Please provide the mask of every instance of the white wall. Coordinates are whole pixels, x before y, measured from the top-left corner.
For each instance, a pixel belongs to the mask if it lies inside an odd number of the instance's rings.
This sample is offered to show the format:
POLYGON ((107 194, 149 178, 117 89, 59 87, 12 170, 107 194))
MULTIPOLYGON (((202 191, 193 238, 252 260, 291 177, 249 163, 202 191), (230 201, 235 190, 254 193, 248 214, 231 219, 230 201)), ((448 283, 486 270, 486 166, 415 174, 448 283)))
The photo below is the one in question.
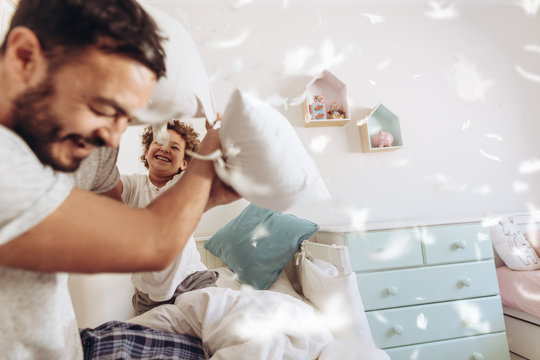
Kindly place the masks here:
MULTIPOLYGON (((445 14, 455 14, 454 18, 439 18, 433 14, 433 2, 412 1, 407 5, 397 5, 393 2, 339 1, 166 1, 154 0, 149 2, 181 20, 191 32, 213 80, 217 109, 222 112, 234 87, 251 92, 272 103, 287 117, 316 161, 334 199, 366 214, 368 222, 420 219, 466 218, 501 213, 520 212, 540 208, 540 147, 537 140, 540 128, 540 15, 512 3, 481 1, 482 5, 470 6, 459 2, 445 14), (301 107, 293 101, 302 95, 306 83, 326 67, 347 84, 353 120, 343 127, 304 128, 301 107), (362 153, 359 130, 356 124, 377 103, 383 103, 401 118, 404 149, 382 153, 362 153), (322 153, 310 145, 316 140, 328 142, 322 153)), ((210 212, 204 216, 197 230, 198 236, 211 234, 237 214, 246 203, 240 202, 210 212)), ((139 139, 133 133, 124 138, 123 148, 138 148, 139 139)), ((131 169, 128 158, 123 151, 120 169, 131 169)), ((327 223, 341 221, 329 213, 327 223)))

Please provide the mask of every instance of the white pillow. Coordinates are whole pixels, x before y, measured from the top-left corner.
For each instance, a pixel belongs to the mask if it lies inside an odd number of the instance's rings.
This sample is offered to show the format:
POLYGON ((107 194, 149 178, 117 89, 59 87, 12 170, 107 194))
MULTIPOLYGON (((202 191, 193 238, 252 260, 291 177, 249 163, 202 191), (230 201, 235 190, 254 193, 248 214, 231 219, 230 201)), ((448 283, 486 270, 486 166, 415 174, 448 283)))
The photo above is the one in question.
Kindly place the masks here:
POLYGON ((328 324, 335 338, 347 341, 360 342, 369 346, 375 346, 359 292, 356 277, 354 272, 342 275, 334 265, 318 259, 309 260, 303 251, 296 255, 297 257, 299 280, 303 294, 322 314, 328 320, 328 324))
POLYGON ((166 76, 161 78, 158 82, 150 100, 149 107, 137 113, 137 118, 142 122, 154 125, 154 133, 159 134, 163 132, 168 142, 168 134, 164 126, 166 122, 176 118, 186 118, 207 117, 210 123, 214 122, 216 118, 215 106, 211 84, 204 65, 196 46, 191 37, 180 22, 164 12, 149 5, 141 3, 142 7, 151 15, 165 38, 163 45, 166 55, 166 76))
POLYGON ((216 162, 216 170, 220 178, 231 186, 243 197, 257 206, 278 211, 282 211, 296 204, 328 200, 330 196, 314 161, 304 148, 295 131, 286 118, 278 111, 268 104, 237 89, 233 93, 223 115, 220 136, 226 162, 216 162))
MULTIPOLYGON (((216 283, 217 287, 228 288, 234 290, 240 290, 245 287, 250 285, 245 285, 239 280, 237 275, 231 270, 226 266, 213 269, 219 273, 218 279, 216 283)), ((274 282, 267 290, 272 291, 279 292, 293 297, 301 301, 305 301, 294 289, 285 271, 281 271, 277 278, 274 282)))
POLYGON ((496 225, 491 226, 490 233, 493 246, 496 252, 508 267, 513 270, 535 270, 540 269, 540 260, 535 251, 531 246, 512 218, 500 220, 496 225))

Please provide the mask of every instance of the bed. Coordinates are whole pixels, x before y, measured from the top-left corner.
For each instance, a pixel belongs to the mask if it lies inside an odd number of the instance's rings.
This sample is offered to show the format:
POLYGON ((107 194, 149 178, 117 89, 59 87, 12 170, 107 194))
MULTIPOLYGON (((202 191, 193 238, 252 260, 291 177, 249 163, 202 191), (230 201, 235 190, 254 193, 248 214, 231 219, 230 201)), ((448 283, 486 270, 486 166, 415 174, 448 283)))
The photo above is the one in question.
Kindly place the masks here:
MULTIPOLYGON (((94 327, 111 320, 125 321, 161 330, 181 333, 191 336, 200 336, 212 359, 243 359, 255 359, 278 358, 269 356, 271 349, 277 347, 288 347, 279 357, 294 359, 389 359, 385 352, 375 348, 360 299, 346 299, 347 303, 356 305, 342 321, 355 318, 355 324, 346 328, 345 332, 338 327, 326 324, 328 328, 311 332, 307 335, 297 329, 279 328, 285 321, 277 315, 294 318, 296 324, 305 319, 311 319, 311 310, 316 314, 324 313, 316 306, 325 307, 318 298, 321 293, 328 294, 336 291, 334 284, 322 275, 315 279, 316 288, 308 289, 302 280, 306 278, 306 260, 312 267, 314 263, 329 265, 333 272, 331 278, 348 279, 353 279, 348 254, 348 248, 341 246, 331 246, 314 243, 308 239, 302 243, 301 249, 287 265, 269 289, 260 291, 262 295, 255 297, 258 292, 245 286, 224 262, 205 248, 206 238, 197 238, 196 243, 202 260, 209 269, 214 269, 220 273, 219 288, 209 289, 210 293, 183 298, 179 309, 173 305, 160 306, 161 310, 148 316, 151 311, 138 317, 133 317, 131 302, 132 288, 129 275, 71 275, 69 285, 79 328, 94 327), (264 332, 260 325, 255 324, 250 320, 258 316, 261 307, 273 307, 277 303, 274 312, 276 321, 272 326, 285 333, 284 340, 269 342, 259 336, 256 341, 245 341, 231 335, 239 318, 248 322, 251 327, 246 327, 252 332, 264 332), (221 304, 232 303, 231 307, 220 306, 218 317, 226 319, 219 322, 208 323, 215 311, 211 313, 204 307, 219 298, 221 304), (246 293, 240 297, 234 297, 229 302, 230 293, 236 294, 242 291, 246 293), (238 300, 246 294, 253 297, 243 303, 238 300), (250 310, 256 302, 260 302, 258 310, 250 310), (202 324, 203 328, 192 326, 193 321, 202 324), (217 333, 229 333, 226 337, 214 335, 217 333), (293 307, 282 306, 284 302, 293 307), (221 348, 227 350, 216 353, 221 348)), ((333 314, 331 320, 335 322, 339 315, 333 314)), ((344 293, 350 292, 351 281, 344 293)), ((308 327, 320 326, 310 323, 308 327)), ((353 289, 357 293, 356 282, 353 289)))
MULTIPOLYGON (((540 359, 540 317, 540 270, 516 271, 509 268, 501 259, 496 256, 497 275, 503 307, 507 337, 510 351, 515 354, 527 359, 540 359)), ((520 214, 512 216, 522 233, 526 233, 534 231, 540 227, 540 221, 527 214, 520 214)))

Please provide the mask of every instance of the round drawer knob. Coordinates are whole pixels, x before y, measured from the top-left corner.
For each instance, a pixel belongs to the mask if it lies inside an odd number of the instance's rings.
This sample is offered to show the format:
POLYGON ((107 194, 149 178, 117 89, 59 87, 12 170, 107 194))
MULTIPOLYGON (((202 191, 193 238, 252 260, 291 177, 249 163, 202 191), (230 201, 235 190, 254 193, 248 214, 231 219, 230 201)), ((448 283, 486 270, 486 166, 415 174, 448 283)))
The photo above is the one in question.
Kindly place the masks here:
POLYGON ((464 286, 468 287, 472 286, 472 279, 469 278, 465 278, 460 281, 460 282, 462 286, 464 286))
POLYGON ((392 286, 386 289, 387 293, 387 294, 395 296, 396 295, 398 295, 399 291, 397 287, 396 286, 392 286))
POLYGON ((392 330, 394 334, 401 335, 403 332, 404 331, 402 326, 400 325, 394 325, 392 328, 392 330))
POLYGON ((473 360, 482 360, 484 359, 484 355, 483 354, 478 352, 474 352, 472 356, 473 360))
POLYGON ((459 241, 455 243, 456 250, 457 249, 465 249, 466 245, 465 241, 459 241))

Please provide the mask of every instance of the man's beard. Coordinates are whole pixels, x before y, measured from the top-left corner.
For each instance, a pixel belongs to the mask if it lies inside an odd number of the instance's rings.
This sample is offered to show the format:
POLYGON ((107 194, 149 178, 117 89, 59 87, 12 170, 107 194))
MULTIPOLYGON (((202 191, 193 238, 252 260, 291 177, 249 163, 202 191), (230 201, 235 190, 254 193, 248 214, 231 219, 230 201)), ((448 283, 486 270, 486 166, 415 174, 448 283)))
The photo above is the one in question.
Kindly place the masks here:
POLYGON ((70 139, 76 142, 85 142, 90 144, 99 146, 103 145, 102 139, 85 139, 80 136, 75 134, 60 138, 61 123, 57 116, 54 115, 50 107, 50 103, 55 91, 51 78, 47 77, 43 82, 35 87, 28 90, 18 96, 13 103, 12 116, 13 130, 21 136, 33 151, 41 162, 46 165, 50 165, 53 169, 66 172, 72 172, 78 169, 83 158, 73 158, 69 164, 64 164, 53 155, 53 144, 70 139))

